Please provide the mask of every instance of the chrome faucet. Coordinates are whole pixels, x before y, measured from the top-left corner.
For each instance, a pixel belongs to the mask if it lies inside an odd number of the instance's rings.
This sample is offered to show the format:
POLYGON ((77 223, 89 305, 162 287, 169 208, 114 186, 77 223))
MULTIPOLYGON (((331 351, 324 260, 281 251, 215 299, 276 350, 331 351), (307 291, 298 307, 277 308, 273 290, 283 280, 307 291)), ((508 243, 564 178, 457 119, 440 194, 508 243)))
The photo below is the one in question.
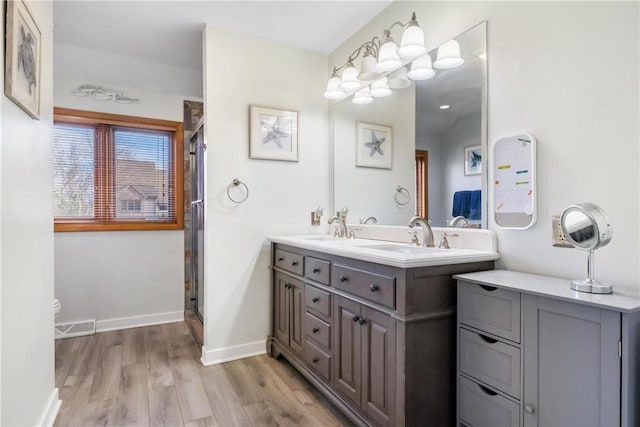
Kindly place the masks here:
POLYGON ((456 216, 455 218, 451 219, 448 223, 448 227, 455 228, 460 222, 462 225, 462 227, 468 226, 469 224, 468 220, 463 216, 456 216))
POLYGON ((360 223, 363 224, 367 224, 368 221, 370 221, 375 224, 376 222, 377 224, 377 220, 375 216, 369 216, 363 219, 360 219, 360 223))
POLYGON ((338 216, 332 216, 328 221, 329 224, 332 224, 338 221, 339 227, 338 237, 342 237, 347 238, 348 236, 348 231, 346 223, 344 219, 338 216))
POLYGON ((418 216, 415 216, 410 220, 409 227, 414 229, 415 225, 421 225, 423 232, 423 238, 422 242, 423 242, 422 246, 427 247, 435 247, 433 231, 431 227, 430 222, 423 218, 418 216))

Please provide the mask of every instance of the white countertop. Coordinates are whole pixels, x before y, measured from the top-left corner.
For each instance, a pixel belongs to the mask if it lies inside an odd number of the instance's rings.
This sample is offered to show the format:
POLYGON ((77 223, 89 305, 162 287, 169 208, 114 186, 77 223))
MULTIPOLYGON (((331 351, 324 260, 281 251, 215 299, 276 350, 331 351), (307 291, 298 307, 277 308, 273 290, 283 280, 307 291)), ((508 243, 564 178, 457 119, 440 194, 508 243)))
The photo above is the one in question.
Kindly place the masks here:
POLYGON ((481 250, 452 248, 452 249, 425 248, 413 246, 403 243, 369 239, 353 239, 333 238, 328 235, 315 235, 311 236, 269 236, 268 241, 344 257, 402 268, 407 268, 456 264, 495 260, 499 258, 498 252, 481 250))
POLYGON ((453 275, 454 278, 469 281, 480 284, 519 291, 526 293, 548 297, 627 313, 640 311, 640 291, 622 287, 613 286, 613 294, 594 294, 575 291, 570 288, 570 280, 537 275, 506 270, 492 270, 479 272, 453 275))

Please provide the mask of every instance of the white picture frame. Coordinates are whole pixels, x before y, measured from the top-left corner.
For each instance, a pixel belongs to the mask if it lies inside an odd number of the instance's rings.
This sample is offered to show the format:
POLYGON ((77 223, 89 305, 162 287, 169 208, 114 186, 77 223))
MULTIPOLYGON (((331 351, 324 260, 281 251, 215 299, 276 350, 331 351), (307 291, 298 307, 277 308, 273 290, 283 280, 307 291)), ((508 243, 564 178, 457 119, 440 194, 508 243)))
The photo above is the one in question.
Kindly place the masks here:
POLYGON ((5 83, 5 95, 34 119, 40 120, 41 57, 41 32, 25 2, 21 0, 7 0, 6 19, 5 83))
POLYGON ((393 140, 392 127, 388 126, 363 122, 357 122, 355 163, 357 167, 363 167, 387 169, 392 169, 393 140))
POLYGON ((464 176, 480 175, 482 172, 482 156, 481 145, 465 147, 464 152, 464 176))
POLYGON ((295 162, 299 161, 298 151, 299 147, 298 122, 299 111, 251 104, 250 107, 250 144, 249 155, 251 159, 259 159, 289 161, 295 162))

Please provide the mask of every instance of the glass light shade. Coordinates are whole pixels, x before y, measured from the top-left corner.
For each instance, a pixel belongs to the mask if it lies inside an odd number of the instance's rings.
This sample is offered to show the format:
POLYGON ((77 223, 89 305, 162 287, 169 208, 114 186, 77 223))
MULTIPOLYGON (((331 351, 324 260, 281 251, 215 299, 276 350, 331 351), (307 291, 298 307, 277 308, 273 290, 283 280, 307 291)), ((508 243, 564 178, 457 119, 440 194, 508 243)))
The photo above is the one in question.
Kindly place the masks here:
POLYGON ((403 66, 389 75, 387 83, 388 87, 394 89, 402 89, 407 87, 411 85, 411 83, 408 78, 407 73, 407 68, 403 66))
POLYGON ((464 59, 460 55, 460 46, 456 40, 451 40, 439 46, 437 53, 437 58, 433 65, 435 67, 441 69, 447 69, 456 67, 461 65, 464 63, 464 59))
POLYGON ((341 89, 348 90, 354 90, 360 88, 360 83, 357 77, 358 73, 357 69, 356 69, 351 62, 348 67, 344 69, 342 75, 341 82, 339 86, 341 89))
POLYGON ((424 32, 417 24, 411 25, 403 32, 400 46, 397 51, 397 54, 404 58, 412 59, 424 54, 426 51, 424 44, 424 32))
POLYGON ((357 78, 362 81, 370 81, 380 79, 383 75, 377 71, 377 60, 373 54, 366 54, 362 59, 360 66, 360 73, 357 78))
POLYGON ((352 103, 357 104, 368 104, 374 101, 373 97, 371 95, 369 87, 366 87, 358 92, 357 91, 352 100, 352 103))
POLYGON ((392 92, 387 83, 388 79, 386 76, 371 85, 371 91, 370 89, 371 96, 379 98, 379 97, 383 97, 388 96, 392 94, 392 92))
POLYGON ((391 71, 395 69, 401 65, 401 60, 397 53, 398 49, 396 43, 389 37, 387 41, 380 48, 378 61, 377 70, 381 72, 391 71))
POLYGON ((426 80, 431 78, 435 76, 435 72, 432 67, 432 63, 431 58, 429 54, 425 54, 412 61, 411 68, 408 72, 408 77, 413 80, 426 80))
POLYGON ((340 88, 341 79, 337 76, 333 76, 328 81, 326 90, 324 94, 325 98, 333 100, 339 99, 345 95, 345 91, 340 88))

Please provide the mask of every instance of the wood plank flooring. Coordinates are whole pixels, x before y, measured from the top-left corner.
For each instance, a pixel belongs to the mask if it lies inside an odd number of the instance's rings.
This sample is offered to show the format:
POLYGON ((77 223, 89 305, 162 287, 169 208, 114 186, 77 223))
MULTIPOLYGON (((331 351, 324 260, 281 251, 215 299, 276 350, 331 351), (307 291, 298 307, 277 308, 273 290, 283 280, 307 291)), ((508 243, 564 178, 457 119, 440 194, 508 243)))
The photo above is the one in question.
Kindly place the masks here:
POLYGON ((56 341, 55 379, 63 403, 54 426, 187 426, 353 426, 350 422, 285 360, 276 360, 264 355, 204 368, 200 362, 200 349, 196 344, 185 322, 100 333, 92 336, 71 338, 56 341))

